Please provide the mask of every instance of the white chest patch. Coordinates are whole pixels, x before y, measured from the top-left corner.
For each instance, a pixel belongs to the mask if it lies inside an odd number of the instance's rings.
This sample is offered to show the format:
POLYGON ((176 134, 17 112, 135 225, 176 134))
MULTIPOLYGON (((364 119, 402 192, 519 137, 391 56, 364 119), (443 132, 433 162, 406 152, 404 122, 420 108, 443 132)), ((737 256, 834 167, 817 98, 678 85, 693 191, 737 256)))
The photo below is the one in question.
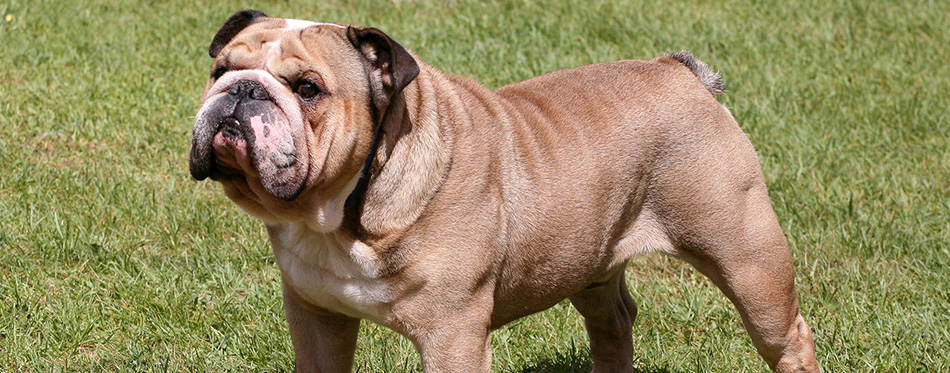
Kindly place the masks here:
POLYGON ((393 297, 386 283, 379 278, 380 270, 379 261, 373 249, 358 241, 344 239, 333 233, 323 233, 310 230, 302 223, 292 223, 285 226, 276 239, 274 251, 278 265, 283 273, 285 285, 291 288, 305 300, 315 305, 350 316, 380 321, 393 297))

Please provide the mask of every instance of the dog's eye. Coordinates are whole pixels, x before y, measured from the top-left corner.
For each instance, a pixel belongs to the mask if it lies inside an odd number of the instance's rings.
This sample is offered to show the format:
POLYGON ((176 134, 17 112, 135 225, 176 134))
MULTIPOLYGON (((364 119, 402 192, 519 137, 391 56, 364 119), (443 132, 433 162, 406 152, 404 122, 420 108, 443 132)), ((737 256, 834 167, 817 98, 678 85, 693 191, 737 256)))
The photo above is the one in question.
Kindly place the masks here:
POLYGON ((220 78, 222 76, 227 72, 227 68, 223 66, 218 66, 220 67, 215 68, 212 73, 212 78, 216 80, 220 78))
POLYGON ((314 97, 320 93, 320 89, 315 83, 307 81, 301 81, 297 86, 295 92, 301 97, 305 99, 310 99, 314 97))

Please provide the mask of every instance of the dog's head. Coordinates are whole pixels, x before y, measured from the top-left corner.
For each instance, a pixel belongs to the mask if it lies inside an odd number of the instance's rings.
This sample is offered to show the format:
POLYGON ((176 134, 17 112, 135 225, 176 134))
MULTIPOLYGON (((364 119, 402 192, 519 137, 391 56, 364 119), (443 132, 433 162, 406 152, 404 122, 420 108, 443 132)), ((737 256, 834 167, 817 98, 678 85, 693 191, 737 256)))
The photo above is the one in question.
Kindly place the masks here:
POLYGON ((315 228, 324 231, 335 230, 342 217, 343 203, 356 186, 373 142, 375 128, 393 97, 415 78, 419 71, 416 61, 403 47, 377 29, 268 17, 261 12, 246 10, 234 14, 226 21, 212 41, 209 51, 214 60, 195 121, 190 158, 190 171, 195 180, 210 178, 222 183, 228 196, 247 212, 270 223, 310 219, 317 222, 315 228))

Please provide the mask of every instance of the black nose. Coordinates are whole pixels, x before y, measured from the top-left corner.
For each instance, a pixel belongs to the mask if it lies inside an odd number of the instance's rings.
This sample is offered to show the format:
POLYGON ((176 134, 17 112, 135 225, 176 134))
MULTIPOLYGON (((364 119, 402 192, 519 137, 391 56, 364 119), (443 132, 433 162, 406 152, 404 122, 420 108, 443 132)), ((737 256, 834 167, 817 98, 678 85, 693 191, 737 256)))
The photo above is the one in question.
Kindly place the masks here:
POLYGON ((231 96, 236 100, 239 101, 244 98, 248 98, 256 100, 267 100, 270 98, 267 92, 261 84, 252 80, 241 80, 232 86, 228 93, 231 96))

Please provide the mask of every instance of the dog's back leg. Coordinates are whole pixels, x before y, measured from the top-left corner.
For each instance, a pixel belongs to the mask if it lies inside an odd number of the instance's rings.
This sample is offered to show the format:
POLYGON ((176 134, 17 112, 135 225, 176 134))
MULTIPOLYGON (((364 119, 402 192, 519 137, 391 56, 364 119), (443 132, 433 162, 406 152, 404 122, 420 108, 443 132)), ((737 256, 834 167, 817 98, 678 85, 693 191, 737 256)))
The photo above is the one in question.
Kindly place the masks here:
POLYGON ((676 114, 680 120, 666 124, 667 134, 657 146, 657 157, 651 168, 647 199, 643 209, 654 215, 672 246, 672 253, 690 263, 711 279, 728 297, 737 308, 758 352, 773 370, 782 372, 801 371, 818 371, 812 332, 799 313, 792 258, 786 240, 770 203, 763 173, 752 144, 726 109, 704 92, 694 89, 678 98, 689 111, 676 114))
POLYGON ((812 332, 800 314, 798 300, 794 284, 792 261, 786 242, 766 197, 762 197, 758 202, 746 206, 745 216, 740 218, 740 226, 724 229, 711 235, 717 236, 686 243, 678 255, 707 276, 724 292, 737 308, 756 348, 775 372, 818 372, 812 332))
POLYGON ((678 202, 667 206, 665 216, 670 217, 668 227, 675 249, 675 255, 687 261, 707 276, 724 292, 737 308, 758 352, 775 372, 818 372, 812 333, 799 312, 799 304, 795 287, 792 258, 784 235, 772 210, 764 183, 760 176, 750 183, 716 183, 724 178, 714 177, 706 178, 713 184, 687 191, 678 197, 688 197, 693 203, 678 202))
POLYGON ((637 313, 637 307, 627 288, 624 273, 626 262, 616 267, 609 279, 604 282, 593 284, 579 293, 569 298, 572 303, 585 319, 585 325, 589 338, 594 372, 632 372, 632 356, 633 352, 632 331, 632 325, 637 313))

